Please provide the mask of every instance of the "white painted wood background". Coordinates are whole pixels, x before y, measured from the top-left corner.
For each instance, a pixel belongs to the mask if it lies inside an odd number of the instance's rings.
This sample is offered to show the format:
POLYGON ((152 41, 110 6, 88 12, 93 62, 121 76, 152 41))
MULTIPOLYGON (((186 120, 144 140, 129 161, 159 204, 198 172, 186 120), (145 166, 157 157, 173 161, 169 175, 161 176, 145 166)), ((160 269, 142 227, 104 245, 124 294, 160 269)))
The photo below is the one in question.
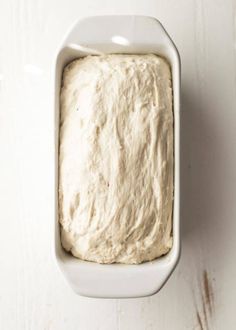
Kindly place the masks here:
POLYGON ((86 0, 0 0, 0 243, 0 330, 7 330, 139 330, 174 330, 197 329, 232 330, 236 328, 236 144, 236 0, 230 0, 86 0), (53 121, 51 68, 56 48, 71 23, 80 17, 95 14, 138 14, 155 16, 163 23, 178 46, 182 59, 182 110, 181 129, 182 151, 182 204, 181 208, 182 232, 182 257, 177 269, 161 292, 149 298, 124 300, 103 300, 79 297, 68 288, 54 262, 52 251, 53 203, 53 121))

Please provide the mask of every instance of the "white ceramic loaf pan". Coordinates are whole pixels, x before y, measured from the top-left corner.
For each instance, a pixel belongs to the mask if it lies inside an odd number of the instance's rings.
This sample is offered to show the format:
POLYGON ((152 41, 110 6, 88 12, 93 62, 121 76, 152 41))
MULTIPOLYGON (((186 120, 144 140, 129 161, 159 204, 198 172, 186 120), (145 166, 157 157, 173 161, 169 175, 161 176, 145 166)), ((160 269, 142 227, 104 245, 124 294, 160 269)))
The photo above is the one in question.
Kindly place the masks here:
POLYGON ((55 253, 57 262, 67 281, 77 294, 91 297, 122 298, 148 296, 158 292, 167 280, 177 264, 180 253, 179 208, 180 201, 179 188, 179 156, 180 152, 179 139, 180 80, 180 61, 177 49, 159 21, 154 18, 142 16, 99 16, 90 17, 77 21, 69 31, 58 51, 55 62, 55 129, 55 169, 56 173, 55 180, 55 253), (58 220, 58 171, 59 117, 59 99, 62 71, 66 64, 76 58, 85 56, 89 54, 100 54, 102 53, 121 53, 142 54, 153 53, 163 56, 169 61, 172 71, 173 95, 174 127, 174 194, 173 217, 173 246, 168 254, 151 262, 147 262, 139 265, 123 265, 119 264, 103 265, 80 260, 65 252, 61 246, 60 237, 60 228, 58 220))

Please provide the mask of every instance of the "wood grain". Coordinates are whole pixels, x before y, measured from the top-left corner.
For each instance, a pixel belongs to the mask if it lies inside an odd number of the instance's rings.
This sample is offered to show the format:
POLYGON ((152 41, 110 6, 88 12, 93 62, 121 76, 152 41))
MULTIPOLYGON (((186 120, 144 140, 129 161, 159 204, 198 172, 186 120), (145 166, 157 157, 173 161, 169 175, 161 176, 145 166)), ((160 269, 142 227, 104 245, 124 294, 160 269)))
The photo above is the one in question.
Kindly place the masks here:
POLYGON ((182 330, 187 329, 232 330, 236 329, 235 307, 236 303, 235 278, 236 274, 235 252, 236 210, 235 206, 236 186, 236 155, 235 151, 236 135, 236 0, 165 0, 113 1, 49 0, 1 0, 0 5, 0 203, 1 208, 0 253, 0 329, 7 330, 95 330, 131 330, 182 330), (183 242, 181 260, 176 270, 160 293, 149 298, 125 300, 104 300, 83 298, 75 295, 65 282, 55 264, 52 251, 53 223, 53 133, 52 82, 52 66, 54 54, 63 35, 74 20, 80 17, 100 14, 135 14, 155 16, 161 20, 179 48, 182 61, 181 168, 181 213, 183 242))

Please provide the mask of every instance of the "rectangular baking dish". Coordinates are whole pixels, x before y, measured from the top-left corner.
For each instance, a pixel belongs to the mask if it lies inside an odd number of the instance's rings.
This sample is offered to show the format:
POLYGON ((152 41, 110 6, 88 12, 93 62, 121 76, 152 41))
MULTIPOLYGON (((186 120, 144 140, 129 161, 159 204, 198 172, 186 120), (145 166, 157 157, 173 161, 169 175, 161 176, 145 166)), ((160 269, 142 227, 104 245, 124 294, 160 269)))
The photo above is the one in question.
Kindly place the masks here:
POLYGON ((179 178, 180 174, 179 163, 180 148, 179 141, 179 120, 180 98, 180 60, 178 52, 174 44, 159 21, 152 17, 138 16, 97 16, 85 18, 76 22, 67 34, 58 51, 55 59, 54 86, 55 137, 55 254, 57 263, 67 281, 76 293, 84 296, 104 298, 123 298, 148 296, 158 292, 167 280, 178 262, 180 250, 179 209, 180 201, 179 178), (173 213, 173 246, 168 254, 151 262, 147 262, 139 265, 125 265, 119 264, 103 265, 80 260, 65 252, 61 245, 60 238, 60 226, 58 220, 58 156, 59 134, 59 122, 60 104, 59 99, 62 73, 65 65, 76 58, 91 54, 98 55, 104 53, 120 53, 143 54, 152 53, 160 55, 166 58, 170 64, 172 73, 174 125, 174 190, 173 213))

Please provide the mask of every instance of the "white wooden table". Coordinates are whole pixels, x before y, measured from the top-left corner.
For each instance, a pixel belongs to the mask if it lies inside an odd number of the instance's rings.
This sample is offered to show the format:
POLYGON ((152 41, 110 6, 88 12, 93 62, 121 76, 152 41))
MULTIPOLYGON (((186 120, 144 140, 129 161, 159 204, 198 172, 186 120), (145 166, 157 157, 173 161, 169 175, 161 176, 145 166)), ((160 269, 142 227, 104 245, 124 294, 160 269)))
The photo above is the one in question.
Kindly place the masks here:
POLYGON ((236 12, 236 0, 230 0, 86 0, 0 0, 0 218, 0 330, 99 330, 121 329, 126 330, 174 330, 197 329, 236 330, 236 199, 236 12), (53 152, 52 63, 56 48, 65 32, 74 20, 80 17, 95 14, 136 14, 156 16, 166 27, 178 46, 182 59, 182 125, 181 129, 182 149, 182 257, 177 269, 161 292, 149 298, 124 300, 102 300, 79 297, 68 288, 54 262, 52 252, 53 208, 53 152))

